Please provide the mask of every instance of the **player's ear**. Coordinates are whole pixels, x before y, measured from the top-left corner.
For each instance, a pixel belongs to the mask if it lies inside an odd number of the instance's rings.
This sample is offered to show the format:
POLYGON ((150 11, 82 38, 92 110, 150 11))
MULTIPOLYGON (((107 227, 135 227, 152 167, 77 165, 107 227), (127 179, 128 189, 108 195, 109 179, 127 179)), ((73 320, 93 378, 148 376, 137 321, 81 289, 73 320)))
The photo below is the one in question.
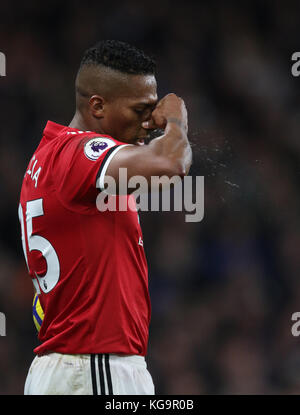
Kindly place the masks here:
POLYGON ((105 101, 104 98, 98 95, 93 95, 89 100, 90 109, 92 113, 93 116, 97 118, 103 118, 104 104, 105 101))

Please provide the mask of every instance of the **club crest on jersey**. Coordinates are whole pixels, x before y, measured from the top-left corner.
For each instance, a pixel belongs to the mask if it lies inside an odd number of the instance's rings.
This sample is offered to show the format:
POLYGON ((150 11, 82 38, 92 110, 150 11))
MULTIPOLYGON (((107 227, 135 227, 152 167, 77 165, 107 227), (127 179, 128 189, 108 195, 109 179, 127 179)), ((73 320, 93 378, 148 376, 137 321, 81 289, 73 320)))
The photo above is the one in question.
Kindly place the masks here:
POLYGON ((84 152, 87 158, 94 161, 98 159, 103 153, 103 152, 112 147, 116 144, 111 140, 107 138, 103 137, 97 137, 90 140, 85 144, 84 148, 84 152))

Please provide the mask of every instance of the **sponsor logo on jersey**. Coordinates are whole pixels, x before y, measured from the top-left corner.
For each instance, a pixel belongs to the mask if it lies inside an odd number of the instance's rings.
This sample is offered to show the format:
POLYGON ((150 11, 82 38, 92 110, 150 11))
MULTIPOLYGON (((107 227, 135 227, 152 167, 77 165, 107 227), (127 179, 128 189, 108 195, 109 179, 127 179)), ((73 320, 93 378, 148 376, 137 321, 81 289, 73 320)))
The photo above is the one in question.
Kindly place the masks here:
POLYGON ((84 148, 84 152, 87 158, 94 161, 98 159, 106 150, 116 145, 113 140, 103 137, 97 137, 90 140, 85 144, 84 148))

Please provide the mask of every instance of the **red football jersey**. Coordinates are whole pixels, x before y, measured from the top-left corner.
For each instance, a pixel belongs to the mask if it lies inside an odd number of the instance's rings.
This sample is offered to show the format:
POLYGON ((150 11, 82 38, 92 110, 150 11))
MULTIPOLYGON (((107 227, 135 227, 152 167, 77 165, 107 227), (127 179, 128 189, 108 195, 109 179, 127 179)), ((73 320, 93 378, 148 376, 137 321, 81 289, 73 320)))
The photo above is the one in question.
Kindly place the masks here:
MULTIPOLYGON (((37 290, 45 315, 39 334, 40 345, 33 350, 38 354, 50 351, 71 354, 100 353, 133 354, 145 355, 147 350, 148 332, 150 317, 150 302, 148 288, 148 272, 137 211, 132 209, 100 212, 96 205, 96 199, 99 192, 98 186, 102 183, 110 160, 125 144, 117 141, 111 137, 90 132, 84 132, 48 121, 41 141, 28 165, 22 185, 19 210, 23 247, 28 269, 37 290)), ((127 202, 134 197, 125 195, 127 202)))

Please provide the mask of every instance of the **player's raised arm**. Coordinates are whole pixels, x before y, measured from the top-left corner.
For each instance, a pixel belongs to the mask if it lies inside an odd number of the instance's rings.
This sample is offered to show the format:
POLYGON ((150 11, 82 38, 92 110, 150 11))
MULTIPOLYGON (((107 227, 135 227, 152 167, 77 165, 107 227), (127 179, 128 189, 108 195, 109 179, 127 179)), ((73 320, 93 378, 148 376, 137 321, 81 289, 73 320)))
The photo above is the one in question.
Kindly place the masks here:
POLYGON ((114 178, 118 184, 119 176, 119 168, 127 168, 127 179, 139 175, 145 177, 150 182, 152 176, 161 176, 165 175, 169 177, 178 176, 182 177, 188 173, 192 159, 192 151, 187 136, 188 127, 187 124, 187 111, 183 100, 173 93, 167 95, 161 100, 160 100, 152 113, 150 118, 142 123, 143 129, 148 129, 161 128, 165 130, 163 135, 152 140, 149 145, 141 146, 129 146, 125 147, 114 156, 108 166, 105 174, 114 178))

